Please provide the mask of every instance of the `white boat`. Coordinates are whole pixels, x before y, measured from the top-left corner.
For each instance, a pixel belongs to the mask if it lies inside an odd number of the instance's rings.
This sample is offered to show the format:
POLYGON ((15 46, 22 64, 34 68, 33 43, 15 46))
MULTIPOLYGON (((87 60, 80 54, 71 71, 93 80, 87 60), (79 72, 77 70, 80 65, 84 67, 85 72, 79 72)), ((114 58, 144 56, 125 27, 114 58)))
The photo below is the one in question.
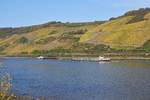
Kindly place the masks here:
POLYGON ((110 61, 111 59, 110 58, 106 58, 101 56, 99 56, 98 60, 101 61, 110 61))
POLYGON ((44 59, 44 57, 42 56, 40 56, 36 58, 40 59, 44 59))

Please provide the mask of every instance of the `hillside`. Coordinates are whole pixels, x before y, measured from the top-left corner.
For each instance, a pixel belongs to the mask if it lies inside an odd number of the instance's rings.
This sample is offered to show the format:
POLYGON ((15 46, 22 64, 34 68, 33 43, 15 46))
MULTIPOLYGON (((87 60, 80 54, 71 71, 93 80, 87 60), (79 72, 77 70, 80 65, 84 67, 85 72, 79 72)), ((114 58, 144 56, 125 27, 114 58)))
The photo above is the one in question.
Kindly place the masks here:
POLYGON ((14 28, 0 28, 0 54, 3 55, 8 55, 12 56, 17 55, 32 55, 61 56, 66 56, 71 53, 71 56, 76 55, 99 55, 99 53, 107 52, 107 53, 119 51, 127 51, 127 50, 131 51, 137 50, 149 52, 150 50, 150 8, 142 8, 142 9, 131 11, 128 12, 123 15, 116 18, 110 18, 110 20, 106 21, 100 21, 80 23, 69 23, 55 22, 51 22, 39 25, 35 25, 31 26, 14 28))
POLYGON ((131 11, 126 13, 122 16, 120 16, 117 18, 112 18, 108 21, 105 23, 98 26, 93 29, 92 29, 87 32, 80 38, 80 42, 83 43, 92 43, 109 45, 111 48, 120 49, 135 49, 135 48, 143 46, 149 39, 150 41, 150 9, 148 8, 143 9, 142 7, 142 9, 131 11))
MULTIPOLYGON (((31 26, 27 27, 13 28, 1 28, 0 31, 0 53, 6 55, 17 55, 24 54, 22 55, 31 54, 38 54, 53 51, 54 53, 71 51, 76 52, 76 51, 80 53, 81 52, 85 50, 87 45, 81 44, 79 42, 81 36, 90 29, 92 29, 99 25, 99 24, 104 23, 103 20, 102 22, 76 23, 70 23, 52 22, 40 25, 31 26), (80 47, 80 48, 77 47, 81 46, 80 47)), ((92 44, 91 47, 93 46, 92 44)))

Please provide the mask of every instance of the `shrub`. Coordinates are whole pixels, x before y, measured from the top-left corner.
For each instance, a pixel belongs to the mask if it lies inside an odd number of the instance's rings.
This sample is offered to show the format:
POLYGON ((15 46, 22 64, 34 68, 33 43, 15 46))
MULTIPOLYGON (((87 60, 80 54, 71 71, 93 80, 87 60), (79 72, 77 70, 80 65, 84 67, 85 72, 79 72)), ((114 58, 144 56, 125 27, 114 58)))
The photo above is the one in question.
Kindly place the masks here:
POLYGON ((9 92, 11 87, 11 79, 10 74, 6 73, 2 68, 0 71, 0 100, 12 100, 13 95, 12 97, 12 95, 9 96, 9 92))
POLYGON ((26 37, 22 37, 16 42, 23 44, 25 44, 29 42, 29 41, 26 37))
POLYGON ((8 93, 11 87, 11 78, 9 74, 7 72, 5 75, 1 75, 0 84, 0 92, 2 93, 6 93, 4 94, 8 93))

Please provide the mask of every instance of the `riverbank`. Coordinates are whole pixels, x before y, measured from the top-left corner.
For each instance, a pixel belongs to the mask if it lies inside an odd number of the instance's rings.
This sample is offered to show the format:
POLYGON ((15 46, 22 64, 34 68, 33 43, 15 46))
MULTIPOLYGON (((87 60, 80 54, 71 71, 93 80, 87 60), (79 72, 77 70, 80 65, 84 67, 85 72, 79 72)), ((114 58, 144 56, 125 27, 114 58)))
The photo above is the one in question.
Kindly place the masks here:
MULTIPOLYGON (((35 99, 34 99, 31 97, 26 97, 20 96, 16 96, 12 94, 8 94, 0 93, 0 100, 37 100, 35 99)), ((45 100, 43 99, 37 99, 39 100, 45 100)))
MULTIPOLYGON (((111 62, 112 60, 150 60, 150 57, 108 57, 110 59, 111 62)), ((60 57, 58 58, 59 60, 74 60, 75 59, 76 61, 84 61, 84 58, 86 61, 88 61, 88 59, 97 59, 92 57, 60 57), (77 59, 77 60, 76 59, 77 59)), ((89 61, 92 61, 92 60, 89 60, 89 61)), ((97 57, 98 58, 98 57, 97 57)), ((96 60, 95 60, 96 61, 96 60)))
MULTIPOLYGON (((62 60, 66 60, 81 59, 96 59, 100 56, 104 57, 108 58, 112 60, 150 60, 150 56, 149 55, 147 56, 144 55, 140 56, 142 55, 138 56, 140 55, 135 56, 137 55, 132 56, 128 55, 110 55, 106 54, 104 55, 100 55, 98 56, 99 55, 95 55, 91 56, 93 55, 88 56, 90 55, 86 56, 87 55, 83 56, 78 55, 80 56, 44 56, 43 55, 44 59, 49 59, 62 60)), ((36 58, 39 56, 31 55, 0 55, 0 58, 11 58, 9 57, 18 58, 36 58)))

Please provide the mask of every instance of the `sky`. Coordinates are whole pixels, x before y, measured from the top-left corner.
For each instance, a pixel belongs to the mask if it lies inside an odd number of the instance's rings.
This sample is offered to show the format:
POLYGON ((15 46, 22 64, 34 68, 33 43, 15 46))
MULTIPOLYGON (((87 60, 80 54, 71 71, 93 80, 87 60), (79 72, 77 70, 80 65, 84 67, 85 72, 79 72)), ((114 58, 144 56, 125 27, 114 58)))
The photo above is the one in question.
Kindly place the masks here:
POLYGON ((121 15, 130 10, 138 9, 141 8, 150 7, 150 0, 0 0, 0 27, 15 27, 33 25, 45 23, 51 21, 73 22, 80 22, 106 20, 112 17, 120 16, 121 15))

